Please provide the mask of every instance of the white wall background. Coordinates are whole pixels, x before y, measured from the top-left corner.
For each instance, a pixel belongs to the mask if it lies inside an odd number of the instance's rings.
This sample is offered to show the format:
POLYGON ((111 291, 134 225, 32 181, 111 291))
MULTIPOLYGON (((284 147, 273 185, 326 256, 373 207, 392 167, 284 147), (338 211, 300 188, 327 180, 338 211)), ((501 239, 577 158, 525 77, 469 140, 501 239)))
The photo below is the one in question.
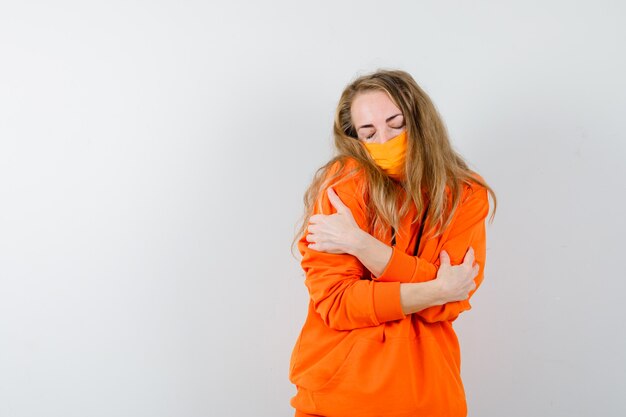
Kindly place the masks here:
POLYGON ((497 191, 500 206, 494 223, 488 227, 488 263, 484 285, 474 298, 474 308, 456 321, 463 352, 463 372, 471 416, 625 416, 626 362, 624 245, 626 64, 624 50, 626 6, 620 1, 363 1, 279 2, 156 1, 57 2, 3 1, 0 7, 0 416, 129 416, 292 416, 289 400, 296 390, 287 379, 289 355, 306 314, 307 294, 299 264, 290 254, 289 244, 302 208, 302 195, 315 170, 331 156, 331 120, 340 91, 355 76, 382 67, 407 69, 431 96, 444 117, 455 146, 497 191))

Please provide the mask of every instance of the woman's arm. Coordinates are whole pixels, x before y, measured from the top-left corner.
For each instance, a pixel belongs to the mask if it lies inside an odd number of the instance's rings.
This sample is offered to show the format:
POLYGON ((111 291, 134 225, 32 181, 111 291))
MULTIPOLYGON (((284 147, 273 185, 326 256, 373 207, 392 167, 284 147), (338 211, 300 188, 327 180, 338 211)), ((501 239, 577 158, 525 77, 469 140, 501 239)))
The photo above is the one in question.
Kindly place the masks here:
MULTIPOLYGON (((407 318, 403 310, 400 282, 381 282, 365 279, 369 274, 357 258, 344 252, 335 254, 325 251, 318 251, 310 247, 305 238, 307 231, 298 242, 298 248, 302 256, 301 265, 305 274, 304 283, 308 290, 313 308, 328 327, 337 330, 350 330, 364 327, 377 326, 384 322, 407 318)), ((349 160, 341 172, 336 171, 342 167, 337 163, 329 169, 328 176, 334 178, 335 190, 354 216, 352 220, 360 227, 366 227, 367 222, 366 209, 362 196, 358 191, 361 178, 355 175, 348 177, 348 172, 357 164, 349 160)), ((313 207, 313 214, 329 215, 335 212, 326 192, 323 189, 313 207)))
POLYGON ((438 306, 444 305, 450 302, 465 300, 469 297, 469 293, 476 288, 474 279, 478 273, 479 269, 478 265, 474 265, 474 256, 473 249, 470 248, 462 264, 455 266, 451 266, 449 255, 444 250, 440 254, 440 265, 436 279, 429 281, 417 283, 400 283, 402 309, 404 314, 408 314, 420 312, 438 306))
MULTIPOLYGON (((476 288, 474 278, 479 274, 478 265, 474 266, 474 255, 473 250, 470 246, 465 256, 463 263, 459 266, 452 266, 448 255, 444 250, 440 254, 440 265, 437 269, 437 278, 429 281, 414 283, 401 283, 401 300, 404 314, 415 313, 430 307, 439 306, 449 302, 465 300, 469 297, 469 292, 476 288)), ((381 275, 389 262, 394 249, 380 241, 361 229, 359 229, 354 246, 348 249, 350 254, 358 258, 369 271, 375 276, 381 275)))
MULTIPOLYGON (((338 214, 331 216, 314 216, 308 230, 314 233, 306 238, 316 250, 333 250, 337 253, 351 253, 376 276, 372 279, 382 282, 422 283, 433 280, 439 276, 440 262, 430 263, 421 258, 409 255, 401 251, 386 245, 365 232, 359 227, 355 228, 349 210, 333 192, 329 191, 328 196, 338 214), (317 222, 324 223, 322 227, 315 224, 317 222)), ((474 274, 476 287, 482 283, 485 258, 485 231, 484 222, 489 210, 487 190, 481 187, 470 189, 459 206, 450 227, 444 233, 441 239, 441 250, 447 250, 454 263, 459 263, 467 253, 471 245, 476 251, 476 261, 480 267, 478 274, 474 274)), ((471 308, 468 299, 431 306, 424 311, 418 310, 426 321, 454 320, 462 311, 471 308)), ((468 296, 473 294, 475 287, 468 296)))
POLYGON ((380 241, 362 229, 355 230, 355 238, 352 243, 346 247, 346 252, 358 258, 369 271, 376 277, 382 274, 391 259, 393 252, 393 248, 380 241))

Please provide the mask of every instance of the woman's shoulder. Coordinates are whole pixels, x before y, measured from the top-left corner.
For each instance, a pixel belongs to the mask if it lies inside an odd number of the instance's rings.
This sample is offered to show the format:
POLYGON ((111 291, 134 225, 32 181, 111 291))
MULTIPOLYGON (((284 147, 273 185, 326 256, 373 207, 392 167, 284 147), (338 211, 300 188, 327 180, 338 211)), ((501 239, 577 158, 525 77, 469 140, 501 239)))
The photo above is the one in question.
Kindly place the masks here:
POLYGON ((348 157, 337 157, 327 163, 324 168, 321 184, 317 190, 317 195, 315 198, 314 214, 333 214, 335 210, 330 201, 327 192, 330 187, 350 210, 358 223, 357 214, 365 210, 365 202, 364 198, 365 192, 364 174, 359 163, 356 159, 348 157))
POLYGON ((488 191, 484 184, 486 184, 486 182, 482 176, 476 172, 472 171, 469 178, 463 182, 462 202, 466 202, 470 199, 478 199, 486 201, 488 200, 488 191))
MULTIPOLYGON (((458 186, 457 191, 459 194, 461 204, 466 202, 470 199, 478 197, 479 198, 487 199, 487 188, 482 184, 486 184, 484 178, 476 172, 471 171, 469 177, 458 180, 458 186)), ((453 197, 452 190, 449 184, 445 186, 445 195, 448 203, 452 203, 453 197)))
POLYGON ((483 184, 487 183, 486 182, 484 178, 478 173, 474 171, 470 171, 470 177, 465 184, 466 188, 470 190, 476 191, 482 189, 486 189, 483 184))
POLYGON ((365 173, 361 165, 357 159, 349 156, 342 156, 335 159, 329 167, 326 177, 327 183, 327 187, 332 187, 336 190, 339 189, 345 192, 356 195, 363 194, 365 182, 365 173))
POLYGON ((341 171, 342 174, 347 175, 351 171, 359 171, 363 168, 360 163, 356 158, 349 156, 338 156, 333 158, 329 171, 336 172, 341 171))

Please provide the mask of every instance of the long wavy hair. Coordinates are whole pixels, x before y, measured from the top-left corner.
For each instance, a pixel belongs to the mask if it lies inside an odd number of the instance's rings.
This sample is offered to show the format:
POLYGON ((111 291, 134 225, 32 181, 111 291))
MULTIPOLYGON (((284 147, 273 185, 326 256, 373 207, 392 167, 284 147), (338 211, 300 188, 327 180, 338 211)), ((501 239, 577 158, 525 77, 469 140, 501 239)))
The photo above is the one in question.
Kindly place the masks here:
POLYGON ((292 243, 292 247, 303 235, 315 205, 321 201, 320 194, 341 175, 352 176, 362 169, 365 180, 364 194, 366 198, 369 227, 368 232, 380 239, 390 227, 398 231, 400 219, 407 214, 411 204, 415 204, 418 212, 412 222, 419 221, 425 210, 429 227, 424 232, 425 236, 436 237, 448 227, 461 198, 464 184, 477 183, 485 187, 491 196, 494 205, 490 221, 494 218, 497 203, 495 193, 481 178, 477 178, 464 160, 451 146, 444 123, 430 98, 407 72, 396 70, 379 70, 373 73, 358 77, 344 89, 337 106, 333 125, 335 155, 330 161, 317 170, 311 183, 304 195, 304 211, 299 228, 292 243), (405 121, 408 141, 405 162, 405 175, 401 181, 394 181, 380 169, 358 138, 351 117, 351 106, 355 97, 360 93, 374 90, 384 91, 401 111, 405 121), (343 169, 349 157, 359 164, 346 175, 343 169), (448 199, 446 187, 450 194, 448 199))

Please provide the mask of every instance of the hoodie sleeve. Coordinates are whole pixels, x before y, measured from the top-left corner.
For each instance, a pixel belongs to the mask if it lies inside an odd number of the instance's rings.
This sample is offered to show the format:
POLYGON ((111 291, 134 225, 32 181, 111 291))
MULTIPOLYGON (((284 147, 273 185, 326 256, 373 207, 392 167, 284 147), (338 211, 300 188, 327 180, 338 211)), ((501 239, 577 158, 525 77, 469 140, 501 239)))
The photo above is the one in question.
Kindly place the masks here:
MULTIPOLYGON (((425 321, 430 322, 455 320, 461 312, 471 308, 469 300, 483 281, 486 256, 486 243, 485 220, 489 211, 488 193, 486 188, 476 185, 458 208, 454 219, 442 237, 442 245, 439 251, 446 250, 450 256, 451 264, 456 265, 461 263, 470 246, 474 248, 475 256, 475 262, 479 264, 479 272, 475 279, 476 287, 469 295, 468 299, 461 301, 451 302, 438 306, 429 307, 416 313, 425 321)), ((408 283, 413 282, 423 282, 435 279, 440 263, 438 255, 435 263, 430 263, 425 260, 393 248, 392 256, 381 276, 373 278, 378 282, 390 282, 395 281, 408 283)))
MULTIPOLYGON (((332 254, 309 249, 306 239, 308 228, 297 244, 302 257, 301 265, 305 273, 305 284, 309 292, 315 311, 319 314, 326 325, 337 330, 349 330, 362 327, 377 326, 386 321, 402 319, 406 317, 402 310, 400 295, 400 282, 379 282, 364 278, 369 273, 355 256, 347 254, 332 254)), ((366 214, 363 200, 356 191, 355 180, 350 179, 332 187, 343 202, 351 211, 360 228, 366 229, 366 214)), ((332 214, 336 212, 327 196, 326 189, 322 189, 313 214, 332 214)))

